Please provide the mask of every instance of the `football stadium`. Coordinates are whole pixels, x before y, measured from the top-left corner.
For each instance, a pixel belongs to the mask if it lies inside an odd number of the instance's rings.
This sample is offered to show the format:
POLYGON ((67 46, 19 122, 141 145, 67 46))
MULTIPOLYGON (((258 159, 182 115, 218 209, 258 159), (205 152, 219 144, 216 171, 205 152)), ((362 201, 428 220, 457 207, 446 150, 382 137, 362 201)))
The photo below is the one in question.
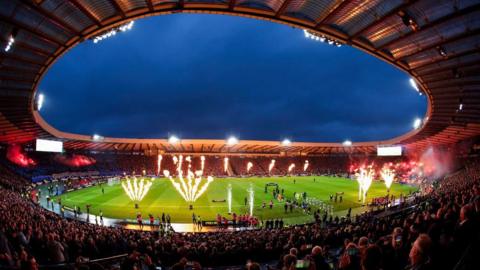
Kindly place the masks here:
POLYGON ((352 269, 371 270, 480 269, 480 105, 480 0, 3 0, 0 9, 0 269, 318 269, 323 270, 352 269))

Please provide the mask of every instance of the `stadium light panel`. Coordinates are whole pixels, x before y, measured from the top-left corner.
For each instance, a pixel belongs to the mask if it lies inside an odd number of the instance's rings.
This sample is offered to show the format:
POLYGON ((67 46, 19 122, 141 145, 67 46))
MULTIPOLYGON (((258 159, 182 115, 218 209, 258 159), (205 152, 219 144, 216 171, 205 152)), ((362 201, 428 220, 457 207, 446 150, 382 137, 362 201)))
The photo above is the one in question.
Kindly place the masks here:
POLYGON ((347 140, 343 142, 342 145, 345 146, 352 146, 352 142, 353 141, 347 140))
POLYGON ((94 37, 93 40, 94 43, 98 43, 98 42, 116 35, 118 31, 119 32, 124 32, 129 30, 132 29, 134 22, 135 21, 130 21, 130 22, 114 28, 104 33, 94 37))
POLYGON ((413 128, 416 129, 417 129, 421 126, 422 122, 420 118, 416 118, 413 123, 413 128))
POLYGON ((15 39, 13 35, 10 35, 10 36, 7 43, 6 47, 4 49, 5 52, 8 52, 11 48, 12 47, 14 42, 15 42, 15 39))
POLYGON ((44 96, 43 94, 39 94, 38 96, 37 103, 37 110, 40 111, 43 106, 44 100, 44 96))
POLYGON ((239 141, 236 137, 232 136, 228 138, 227 143, 230 146, 236 145, 239 141))
POLYGON ((329 38, 323 35, 318 34, 310 31, 306 29, 303 29, 305 38, 310 39, 315 41, 324 42, 326 41, 329 45, 333 45, 337 47, 341 47, 342 45, 340 41, 329 38))
POLYGON ((290 146, 292 142, 288 139, 285 139, 280 143, 284 146, 290 146))
POLYGON ((410 78, 409 81, 410 84, 412 88, 413 88, 418 92, 420 93, 420 90, 416 82, 413 78, 410 78))
POLYGON ((174 144, 179 142, 180 139, 174 135, 173 135, 169 137, 168 141, 170 144, 174 144))

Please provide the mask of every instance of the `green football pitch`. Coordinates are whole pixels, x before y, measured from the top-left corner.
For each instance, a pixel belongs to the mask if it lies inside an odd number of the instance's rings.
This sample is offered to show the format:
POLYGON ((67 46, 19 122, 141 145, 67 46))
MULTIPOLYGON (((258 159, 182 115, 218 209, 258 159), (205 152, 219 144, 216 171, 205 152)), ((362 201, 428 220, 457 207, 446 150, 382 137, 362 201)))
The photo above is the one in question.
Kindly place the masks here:
MULTIPOLYGON (((354 213, 364 209, 358 201, 358 185, 356 181, 344 178, 321 176, 291 177, 263 177, 241 178, 216 178, 209 186, 207 191, 193 203, 193 210, 189 210, 189 205, 176 190, 168 179, 162 178, 155 179, 148 193, 139 204, 139 208, 135 209, 134 204, 125 193, 120 184, 108 185, 103 183, 104 195, 99 185, 70 192, 60 195, 63 205, 70 207, 78 206, 84 211, 87 204, 91 205, 90 214, 98 214, 101 210, 105 217, 124 219, 134 219, 139 212, 146 218, 150 213, 156 217, 163 213, 171 215, 171 221, 177 223, 187 223, 192 221, 192 213, 201 216, 202 220, 215 220, 216 215, 228 216, 227 193, 228 183, 232 188, 232 212, 239 214, 248 213, 249 209, 245 204, 245 199, 248 195, 248 190, 251 183, 254 189, 254 215, 263 220, 274 218, 283 218, 286 223, 301 223, 311 220, 311 215, 307 215, 300 209, 296 209, 292 212, 284 213, 284 202, 274 201, 273 209, 268 208, 269 203, 273 198, 272 192, 274 187, 269 187, 265 194, 265 184, 270 183, 277 183, 280 190, 284 190, 285 198, 293 198, 293 194, 306 192, 309 200, 319 201, 332 206, 335 213, 340 213, 348 208, 357 209, 354 213), (342 202, 330 202, 330 195, 338 192, 344 192, 342 202), (262 208, 263 201, 267 204, 267 208, 262 208)), ((375 181, 368 192, 367 202, 371 198, 384 196, 388 193, 383 182, 375 181)), ((415 187, 394 183, 389 192, 398 198, 401 193, 405 195, 418 190, 415 187)))

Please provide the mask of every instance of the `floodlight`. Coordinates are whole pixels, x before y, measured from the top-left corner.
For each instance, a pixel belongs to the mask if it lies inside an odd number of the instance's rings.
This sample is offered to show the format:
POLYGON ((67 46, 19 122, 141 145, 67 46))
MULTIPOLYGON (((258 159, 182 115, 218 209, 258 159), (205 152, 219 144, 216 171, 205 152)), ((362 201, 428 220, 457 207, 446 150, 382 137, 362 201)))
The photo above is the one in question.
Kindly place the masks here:
POLYGON ((37 100, 37 110, 40 111, 43 105, 44 100, 44 96, 43 94, 39 94, 37 100))
POLYGON ((96 134, 95 133, 92 137, 93 140, 96 141, 101 141, 105 138, 103 136, 96 134))
POLYGON ((169 137, 168 141, 170 144, 174 144, 179 142, 180 139, 174 135, 173 135, 169 137))
POLYGON ((341 144, 344 146, 352 146, 352 141, 348 140, 346 140, 341 144))
POLYGON ((292 142, 288 139, 285 139, 280 143, 284 146, 290 146, 292 142))
POLYGON ((418 129, 421 125, 422 124, 422 120, 420 118, 416 118, 413 123, 413 127, 414 129, 418 129))
POLYGON ((417 92, 421 92, 420 91, 416 82, 412 77, 411 79, 410 77, 409 82, 413 89, 414 88, 417 92))
POLYGON ((232 136, 228 138, 227 143, 229 146, 232 146, 238 143, 239 142, 237 138, 233 136, 232 136))

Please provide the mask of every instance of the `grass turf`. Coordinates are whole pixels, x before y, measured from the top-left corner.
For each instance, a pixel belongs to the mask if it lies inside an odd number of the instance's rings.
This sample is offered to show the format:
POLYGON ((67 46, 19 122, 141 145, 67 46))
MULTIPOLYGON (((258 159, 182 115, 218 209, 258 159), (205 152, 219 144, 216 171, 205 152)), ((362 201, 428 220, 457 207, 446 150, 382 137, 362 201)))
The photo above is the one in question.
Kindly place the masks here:
MULTIPOLYGON (((268 193, 264 193, 265 183, 277 183, 280 190, 284 189, 286 198, 293 198, 293 193, 307 192, 307 197, 315 198, 333 206, 335 212, 362 206, 358 201, 358 183, 349 179, 323 176, 309 176, 307 177, 264 177, 215 179, 210 185, 207 190, 193 205, 193 212, 188 209, 189 203, 185 202, 181 196, 174 188, 168 179, 162 178, 153 180, 153 184, 148 193, 139 204, 139 209, 134 209, 134 204, 128 197, 119 183, 111 186, 104 184, 105 194, 102 194, 100 185, 69 192, 61 195, 62 204, 70 207, 79 206, 84 211, 87 204, 91 205, 90 214, 98 214, 100 210, 103 211, 104 216, 121 219, 134 219, 137 213, 141 212, 145 218, 151 213, 156 217, 163 213, 170 214, 172 222, 181 223, 189 223, 192 219, 192 212, 201 216, 202 220, 214 220, 217 214, 228 216, 228 207, 226 202, 212 202, 212 200, 223 200, 227 198, 227 185, 232 184, 232 211, 238 214, 248 213, 248 206, 244 205, 244 200, 248 195, 247 190, 252 182, 254 188, 255 198, 254 215, 263 220, 282 217, 286 223, 301 223, 311 220, 311 216, 306 214, 298 208, 291 213, 284 213, 284 203, 274 200, 274 208, 269 210, 268 203, 273 197, 272 193, 273 187, 268 188, 268 193), (329 195, 337 192, 344 192, 342 203, 329 202, 329 195), (264 210, 261 206, 264 201, 268 204, 264 210)), ((386 195, 386 188, 383 182, 372 182, 367 199, 386 195)), ((417 190, 415 187, 393 183, 390 193, 398 197, 401 193, 406 194, 417 190)))

